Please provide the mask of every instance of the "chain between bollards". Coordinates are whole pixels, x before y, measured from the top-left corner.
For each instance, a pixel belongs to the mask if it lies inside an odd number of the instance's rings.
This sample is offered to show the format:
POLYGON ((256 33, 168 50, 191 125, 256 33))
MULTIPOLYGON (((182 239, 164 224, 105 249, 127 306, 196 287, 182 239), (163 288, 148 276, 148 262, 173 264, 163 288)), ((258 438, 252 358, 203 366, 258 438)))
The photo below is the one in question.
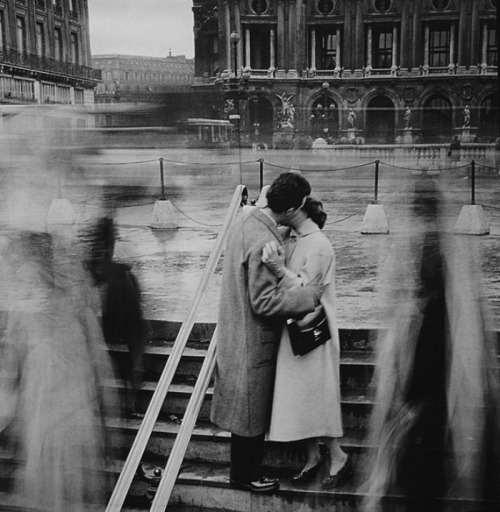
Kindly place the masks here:
POLYGON ((471 205, 475 205, 475 162, 473 159, 471 162, 471 205))
POLYGON ((164 159, 162 158, 159 159, 160 164, 160 168, 161 188, 161 200, 165 200, 164 183, 164 172, 163 163, 164 159))
POLYGON ((379 170, 379 166, 380 162, 381 161, 377 160, 375 162, 375 184, 374 203, 377 204, 378 202, 378 186, 379 170))
POLYGON ((264 184, 263 185, 264 177, 264 159, 262 158, 259 159, 260 169, 260 177, 259 186, 260 186, 259 190, 262 191, 264 184))

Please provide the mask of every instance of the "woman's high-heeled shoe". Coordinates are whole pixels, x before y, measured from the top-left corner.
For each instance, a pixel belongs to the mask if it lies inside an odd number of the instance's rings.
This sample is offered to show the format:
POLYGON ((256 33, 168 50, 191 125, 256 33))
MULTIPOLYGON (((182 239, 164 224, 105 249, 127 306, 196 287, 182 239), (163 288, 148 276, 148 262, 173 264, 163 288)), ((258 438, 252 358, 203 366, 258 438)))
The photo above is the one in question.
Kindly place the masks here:
POLYGON ((322 485, 322 489, 332 489, 338 487, 344 483, 352 476, 353 472, 352 464, 350 457, 348 457, 342 468, 334 475, 330 475, 323 480, 322 485))
POLYGON ((311 480, 314 475, 315 475, 325 459, 323 455, 320 455, 318 462, 312 467, 306 470, 303 470, 299 473, 293 476, 291 480, 293 484, 303 484, 311 480))

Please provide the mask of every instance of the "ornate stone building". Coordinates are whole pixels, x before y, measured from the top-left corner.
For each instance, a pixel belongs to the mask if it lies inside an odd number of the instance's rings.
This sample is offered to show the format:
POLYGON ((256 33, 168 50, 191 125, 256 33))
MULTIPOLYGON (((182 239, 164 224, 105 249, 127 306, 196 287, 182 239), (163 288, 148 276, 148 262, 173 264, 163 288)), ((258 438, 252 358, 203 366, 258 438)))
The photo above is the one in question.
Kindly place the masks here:
POLYGON ((427 141, 448 141, 455 133, 467 140, 494 140, 498 134, 498 98, 495 0, 193 0, 195 40, 195 85, 200 91, 230 81, 237 69, 238 86, 247 92, 239 103, 242 133, 251 134, 255 127, 275 140, 321 135, 334 141, 351 140, 378 142, 413 141, 420 132, 427 141))
POLYGON ((89 23, 87 0, 0 0, 0 104, 89 104, 94 102, 94 89, 100 78, 100 72, 90 67, 89 23))
POLYGON ((96 103, 133 102, 141 101, 146 102, 157 101, 160 96, 166 93, 189 92, 194 79, 194 59, 186 59, 185 55, 174 56, 170 55, 164 58, 156 57, 125 55, 93 55, 92 60, 93 67, 102 71, 102 81, 96 89, 96 103))

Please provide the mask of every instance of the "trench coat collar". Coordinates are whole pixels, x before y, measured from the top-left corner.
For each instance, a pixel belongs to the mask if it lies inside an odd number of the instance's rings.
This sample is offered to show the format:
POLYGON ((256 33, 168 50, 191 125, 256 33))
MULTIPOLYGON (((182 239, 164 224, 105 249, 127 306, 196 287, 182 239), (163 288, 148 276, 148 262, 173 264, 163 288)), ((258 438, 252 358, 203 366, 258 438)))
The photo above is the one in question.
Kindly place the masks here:
POLYGON ((272 230, 281 241, 283 238, 276 224, 269 216, 262 212, 259 208, 255 208, 251 213, 257 220, 265 224, 268 228, 272 230))

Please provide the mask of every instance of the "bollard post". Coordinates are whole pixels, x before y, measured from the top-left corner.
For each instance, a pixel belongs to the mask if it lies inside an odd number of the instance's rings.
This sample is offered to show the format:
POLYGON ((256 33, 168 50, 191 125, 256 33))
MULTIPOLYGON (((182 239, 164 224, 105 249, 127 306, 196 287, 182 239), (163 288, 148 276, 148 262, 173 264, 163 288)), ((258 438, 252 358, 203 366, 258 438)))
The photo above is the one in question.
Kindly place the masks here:
POLYGON ((159 160, 160 164, 160 168, 161 186, 161 200, 165 200, 164 185, 164 175, 163 160, 165 160, 161 157, 159 160))
POLYGON ((264 173, 264 159, 262 158, 259 159, 260 167, 260 178, 259 185, 259 189, 261 192, 263 187, 264 173))
POLYGON ((471 205, 475 205, 475 162, 473 159, 471 162, 471 205))
POLYGON ((378 184, 379 170, 379 166, 380 162, 381 161, 377 160, 375 162, 375 196, 374 201, 376 205, 378 202, 378 184))

